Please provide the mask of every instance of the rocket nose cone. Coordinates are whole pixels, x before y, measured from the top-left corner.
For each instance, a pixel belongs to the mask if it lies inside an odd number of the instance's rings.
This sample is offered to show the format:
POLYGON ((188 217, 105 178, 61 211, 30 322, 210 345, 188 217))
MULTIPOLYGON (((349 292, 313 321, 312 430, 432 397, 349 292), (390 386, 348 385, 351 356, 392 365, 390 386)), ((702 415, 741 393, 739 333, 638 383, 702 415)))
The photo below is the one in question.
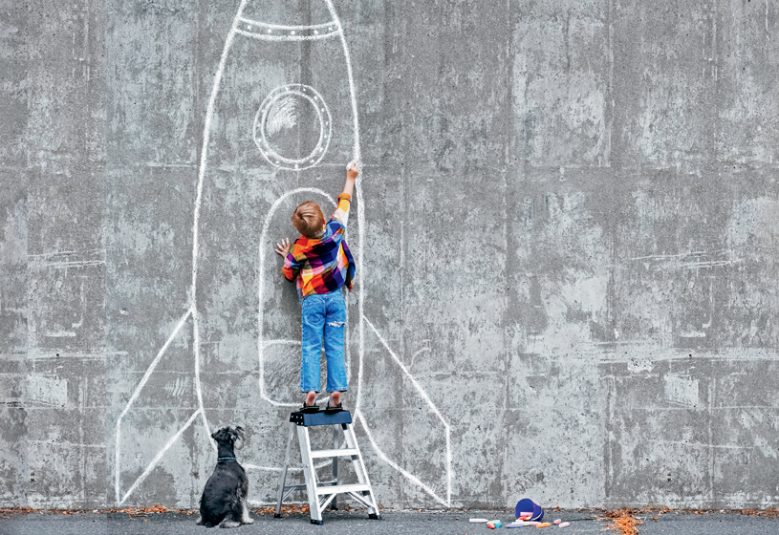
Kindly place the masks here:
POLYGON ((247 0, 242 12, 242 17, 267 24, 282 26, 308 26, 333 23, 326 0, 314 0, 307 2, 292 2, 288 0, 247 0))

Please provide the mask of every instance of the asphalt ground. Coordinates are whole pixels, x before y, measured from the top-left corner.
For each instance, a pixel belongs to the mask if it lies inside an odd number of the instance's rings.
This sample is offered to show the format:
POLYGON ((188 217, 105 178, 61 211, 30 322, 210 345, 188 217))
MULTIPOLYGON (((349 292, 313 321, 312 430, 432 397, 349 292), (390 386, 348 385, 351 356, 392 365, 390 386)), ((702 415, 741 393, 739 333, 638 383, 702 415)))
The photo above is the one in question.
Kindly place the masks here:
MULTIPOLYGON (((495 533, 483 524, 471 524, 468 519, 475 517, 501 519, 505 524, 512 520, 510 512, 497 512, 474 511, 453 513, 385 512, 380 520, 369 520, 364 513, 333 512, 325 514, 323 526, 312 525, 305 514, 290 514, 278 519, 269 514, 253 514, 254 524, 241 526, 236 532, 244 535, 253 534, 294 535, 317 534, 369 535, 373 534, 416 535, 473 535, 495 533)), ((34 512, 19 514, 6 514, 0 520, 0 535, 68 535, 205 534, 209 529, 195 525, 196 516, 174 513, 163 513, 143 515, 130 515, 123 513, 86 513, 34 512)), ((779 518, 762 516, 715 513, 697 514, 696 513, 637 514, 636 518, 643 522, 638 527, 640 535, 779 535, 779 518)), ((545 533, 576 534, 605 534, 611 521, 598 512, 553 512, 546 519, 560 518, 571 523, 567 528, 548 527, 545 533)), ((536 528, 504 529, 495 531, 511 533, 537 533, 536 528)))

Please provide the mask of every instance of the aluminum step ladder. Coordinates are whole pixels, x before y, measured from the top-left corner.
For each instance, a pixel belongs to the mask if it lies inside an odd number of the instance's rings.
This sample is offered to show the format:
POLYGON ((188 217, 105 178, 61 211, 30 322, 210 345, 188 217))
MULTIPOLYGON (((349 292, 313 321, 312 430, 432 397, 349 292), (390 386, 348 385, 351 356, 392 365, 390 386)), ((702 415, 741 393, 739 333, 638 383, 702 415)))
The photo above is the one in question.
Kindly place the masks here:
POLYGON ((350 411, 326 412, 322 410, 316 412, 306 413, 299 411, 290 414, 290 430, 287 443, 284 468, 281 475, 275 517, 280 517, 282 504, 288 495, 297 490, 306 490, 310 509, 310 521, 314 524, 323 524, 322 513, 328 506, 336 507, 336 497, 340 494, 346 494, 365 506, 371 519, 380 519, 379 511, 352 425, 352 417, 350 411), (296 431, 299 443, 305 483, 288 485, 286 480, 290 465, 290 456, 291 444, 296 431), (334 449, 312 450, 308 428, 316 426, 335 426, 334 449), (354 484, 339 484, 338 473, 338 458, 346 458, 350 460, 358 482, 354 484), (332 480, 319 481, 316 472, 316 462, 323 459, 332 459, 332 480), (345 449, 338 446, 345 443, 345 449), (339 438, 339 428, 343 434, 339 438))

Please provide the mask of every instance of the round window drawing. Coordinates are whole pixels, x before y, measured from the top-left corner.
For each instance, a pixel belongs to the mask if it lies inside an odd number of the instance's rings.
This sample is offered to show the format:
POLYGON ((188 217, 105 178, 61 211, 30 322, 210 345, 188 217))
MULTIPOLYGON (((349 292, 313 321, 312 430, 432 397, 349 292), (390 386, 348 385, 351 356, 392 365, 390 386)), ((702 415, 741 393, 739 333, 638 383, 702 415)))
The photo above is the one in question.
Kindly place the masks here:
POLYGON ((296 170, 303 170, 314 166, 324 157, 331 139, 332 127, 330 112, 321 95, 313 87, 303 84, 289 84, 275 88, 263 101, 255 117, 253 127, 253 138, 263 157, 271 164, 281 169, 296 170))

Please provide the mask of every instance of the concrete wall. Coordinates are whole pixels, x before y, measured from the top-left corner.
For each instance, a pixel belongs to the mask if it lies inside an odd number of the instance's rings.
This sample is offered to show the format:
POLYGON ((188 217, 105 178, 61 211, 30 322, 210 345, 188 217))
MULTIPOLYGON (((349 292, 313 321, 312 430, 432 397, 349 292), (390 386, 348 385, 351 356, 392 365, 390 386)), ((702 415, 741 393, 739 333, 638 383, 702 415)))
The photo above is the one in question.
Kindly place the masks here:
MULTIPOLYGON (((548 506, 668 505, 672 507, 742 507, 779 505, 777 360, 779 168, 779 6, 772 0, 566 0, 337 2, 353 67, 364 175, 352 215, 350 241, 363 264, 350 306, 350 406, 360 418, 358 431, 378 496, 385 507, 504 506, 527 494, 548 506)), ((355 144, 347 63, 340 39, 268 41, 237 34, 221 57, 240 0, 1 1, 0 19, 0 505, 89 507, 159 503, 193 508, 215 459, 205 429, 232 423, 246 426, 250 438, 240 457, 251 469, 253 504, 273 499, 286 433, 286 403, 297 403, 299 312, 292 288, 279 278, 271 241, 293 233, 287 215, 296 201, 322 194, 288 192, 302 186, 336 195, 355 144), (332 131, 321 162, 303 171, 278 169, 263 158, 253 120, 274 87, 303 83, 320 92, 332 131)), ((293 158, 322 146, 313 100, 293 96, 277 101, 267 146, 293 158)), ((331 19, 324 2, 254 2, 246 6, 247 18, 297 25, 324 23, 331 19)))

